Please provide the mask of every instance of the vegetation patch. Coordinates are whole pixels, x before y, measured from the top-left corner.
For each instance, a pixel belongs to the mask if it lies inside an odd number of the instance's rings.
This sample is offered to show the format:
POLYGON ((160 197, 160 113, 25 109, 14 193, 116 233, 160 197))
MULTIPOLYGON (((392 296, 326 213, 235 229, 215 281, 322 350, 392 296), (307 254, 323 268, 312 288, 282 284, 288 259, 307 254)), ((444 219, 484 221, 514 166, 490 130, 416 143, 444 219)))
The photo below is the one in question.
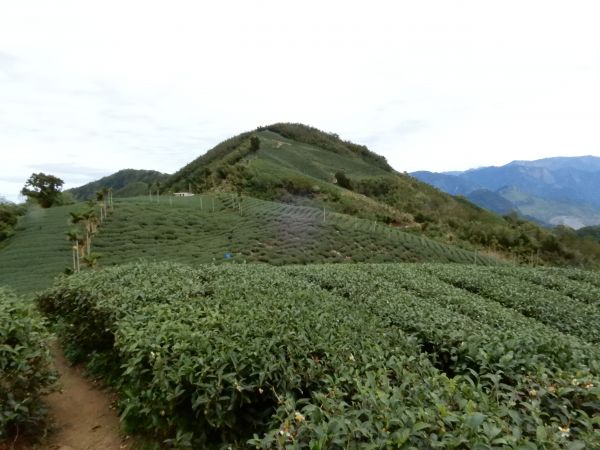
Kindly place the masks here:
MULTIPOLYGON (((114 382, 120 394, 121 416, 128 431, 146 434, 163 444, 181 448, 476 448, 596 448, 599 444, 600 355, 593 339, 585 339, 578 330, 560 329, 546 322, 555 312, 549 304, 539 304, 536 315, 522 315, 518 301, 528 301, 529 284, 502 273, 503 268, 434 264, 422 265, 388 264, 288 266, 281 268, 263 265, 203 265, 195 269, 177 264, 143 264, 138 263, 63 278, 37 299, 39 307, 54 320, 63 322, 62 337, 71 350, 70 354, 88 362, 88 366, 114 382), (525 294, 510 301, 466 291, 445 282, 450 276, 462 277, 476 269, 488 276, 475 278, 487 286, 493 276, 516 285, 504 294, 513 297, 522 290, 525 294)), ((581 328, 593 326, 588 310, 579 311, 581 328)))
POLYGON ((8 289, 0 287, 0 448, 2 442, 16 436, 40 434, 44 428, 46 410, 41 397, 52 388, 56 378, 51 368, 51 357, 48 346, 48 338, 42 318, 36 314, 31 306, 8 289))

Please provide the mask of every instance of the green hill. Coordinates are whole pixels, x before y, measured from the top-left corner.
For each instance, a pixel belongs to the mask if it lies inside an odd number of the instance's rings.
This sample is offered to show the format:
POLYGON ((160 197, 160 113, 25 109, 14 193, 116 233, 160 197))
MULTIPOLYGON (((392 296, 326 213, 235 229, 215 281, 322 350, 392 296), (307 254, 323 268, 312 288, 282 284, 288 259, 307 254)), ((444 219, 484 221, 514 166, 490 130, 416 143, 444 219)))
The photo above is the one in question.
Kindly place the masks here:
POLYGON ((371 152, 365 147, 343 141, 337 136, 301 124, 275 124, 228 139, 181 169, 166 181, 163 187, 165 191, 187 190, 190 185, 195 192, 217 191, 236 192, 255 197, 298 205, 317 207, 415 230, 428 237, 468 249, 494 252, 501 256, 529 263, 535 255, 536 261, 551 264, 600 265, 600 245, 573 247, 551 231, 524 219, 513 216, 502 217, 478 207, 463 198, 446 194, 433 187, 410 176, 394 171, 382 157, 371 152))
MULTIPOLYGON (((351 263, 370 262, 433 261, 487 264, 498 264, 497 260, 400 230, 391 226, 321 209, 297 206, 226 194, 181 197, 115 199, 115 210, 108 217, 93 240, 92 250, 100 255, 99 266, 111 266, 144 259, 163 261, 175 261, 194 265, 211 262, 246 263, 256 262, 276 265, 339 262, 351 263)), ((0 285, 5 284, 24 294, 48 286, 55 276, 71 265, 70 245, 64 234, 74 226, 69 225, 69 212, 85 209, 84 203, 65 207, 32 210, 21 224, 19 233, 0 252, 0 285)))
POLYGON ((600 226, 592 226, 588 227, 584 227, 577 230, 577 235, 581 237, 588 237, 593 239, 597 241, 600 241, 600 226))
POLYGON ((156 171, 146 170, 124 169, 113 174, 82 186, 67 190, 78 200, 84 200, 95 199, 96 192, 104 188, 112 188, 114 197, 130 197, 144 195, 148 194, 150 186, 155 186, 166 180, 168 175, 156 171))

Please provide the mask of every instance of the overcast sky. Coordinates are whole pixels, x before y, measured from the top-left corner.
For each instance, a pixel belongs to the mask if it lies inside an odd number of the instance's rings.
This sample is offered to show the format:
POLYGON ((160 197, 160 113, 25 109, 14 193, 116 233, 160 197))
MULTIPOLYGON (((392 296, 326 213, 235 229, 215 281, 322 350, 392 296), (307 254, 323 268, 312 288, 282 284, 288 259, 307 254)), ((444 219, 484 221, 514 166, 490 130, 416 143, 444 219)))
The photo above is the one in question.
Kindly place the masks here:
POLYGON ((600 155, 600 5, 598 1, 501 0, 447 1, 228 1, 74 0, 0 1, 0 195, 14 200, 30 173, 42 171, 60 176, 69 188, 125 168, 153 169, 171 173, 226 138, 259 126, 281 121, 305 123, 367 146, 382 155, 399 171, 430 170, 457 170, 551 156, 600 155))

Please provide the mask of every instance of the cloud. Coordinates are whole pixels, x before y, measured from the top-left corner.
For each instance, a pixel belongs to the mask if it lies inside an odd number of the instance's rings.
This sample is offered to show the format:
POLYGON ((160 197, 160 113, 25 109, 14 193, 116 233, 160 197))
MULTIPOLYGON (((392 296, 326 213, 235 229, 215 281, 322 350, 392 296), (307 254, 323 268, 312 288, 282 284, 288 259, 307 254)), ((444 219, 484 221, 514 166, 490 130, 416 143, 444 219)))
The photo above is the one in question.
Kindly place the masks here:
MULTIPOLYGON (((224 139, 257 126, 282 121, 303 122, 371 147, 399 170, 451 170, 561 154, 600 154, 600 138, 596 132, 600 117, 600 56, 597 2, 582 1, 565 8, 563 2, 533 0, 527 3, 509 0, 498 4, 478 1, 386 2, 307 2, 300 7, 284 2, 157 2, 108 0, 97 4, 34 0, 2 6, 0 16, 0 179, 30 176, 32 166, 45 161, 58 170, 83 169, 86 176, 107 174, 126 167, 174 171, 224 139)), ((63 172, 69 185, 81 182, 78 172, 63 172)), ((5 191, 15 186, 0 185, 0 194, 15 195, 5 191)))

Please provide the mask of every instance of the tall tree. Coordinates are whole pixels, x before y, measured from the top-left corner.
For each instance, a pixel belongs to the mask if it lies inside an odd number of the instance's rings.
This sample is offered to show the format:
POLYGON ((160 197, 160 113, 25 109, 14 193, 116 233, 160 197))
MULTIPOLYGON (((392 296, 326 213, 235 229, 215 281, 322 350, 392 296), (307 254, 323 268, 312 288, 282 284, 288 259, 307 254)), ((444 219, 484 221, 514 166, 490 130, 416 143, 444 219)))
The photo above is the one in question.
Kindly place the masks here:
POLYGON ((26 182, 21 191, 21 194, 36 202, 43 208, 48 208, 54 205, 60 199, 61 191, 64 181, 61 179, 52 175, 41 173, 33 173, 26 182))

